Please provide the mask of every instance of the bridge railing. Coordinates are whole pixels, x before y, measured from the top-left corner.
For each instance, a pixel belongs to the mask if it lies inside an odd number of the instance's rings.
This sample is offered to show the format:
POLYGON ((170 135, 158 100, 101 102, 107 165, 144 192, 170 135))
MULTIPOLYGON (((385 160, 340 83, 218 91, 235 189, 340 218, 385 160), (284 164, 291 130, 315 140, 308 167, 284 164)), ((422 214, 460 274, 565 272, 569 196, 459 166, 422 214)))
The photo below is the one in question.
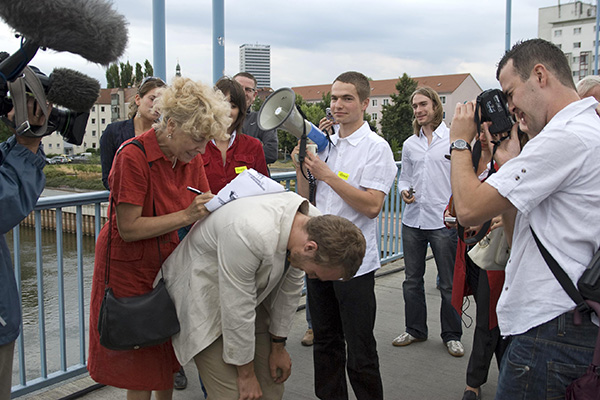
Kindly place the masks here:
MULTIPOLYGON (((14 267, 24 316, 21 334, 17 340, 13 371, 12 397, 18 397, 82 374, 86 373, 88 319, 89 301, 93 263, 94 242, 106 217, 106 208, 109 192, 105 191, 40 198, 29 220, 34 229, 17 226, 6 236, 12 243, 14 267), (75 233, 64 233, 73 230, 62 225, 67 213, 70 226, 75 219, 75 233), (89 218, 93 219, 94 237, 89 236, 89 218), (52 210, 54 221, 47 225, 48 214, 44 210, 52 210), (29 241, 20 238, 32 235, 29 241), (56 232, 48 231, 47 226, 56 232)), ((381 259, 382 263, 388 263, 402 257, 400 236, 401 200, 394 183, 378 218, 381 259)), ((295 172, 274 173, 272 177, 283 184, 289 190, 295 190, 295 172)))

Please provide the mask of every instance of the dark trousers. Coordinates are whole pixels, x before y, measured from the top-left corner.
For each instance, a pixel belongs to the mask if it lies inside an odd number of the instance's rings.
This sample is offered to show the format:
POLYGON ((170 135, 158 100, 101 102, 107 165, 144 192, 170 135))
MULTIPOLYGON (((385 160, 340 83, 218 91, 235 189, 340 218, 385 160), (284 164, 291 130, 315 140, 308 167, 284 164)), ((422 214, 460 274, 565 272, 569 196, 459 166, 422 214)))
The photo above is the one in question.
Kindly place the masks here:
POLYGON ((486 383, 492 356, 496 354, 496 360, 499 366, 508 342, 501 337, 499 327, 497 326, 489 330, 490 304, 490 290, 487 272, 481 269, 473 263, 469 257, 466 257, 466 277, 473 294, 476 304, 476 318, 472 349, 467 369, 466 379, 467 385, 472 387, 477 388, 486 383))
POLYGON ((445 343, 451 340, 460 340, 462 335, 462 329, 460 317, 451 303, 454 268, 457 244, 457 237, 456 230, 444 228, 429 230, 414 228, 402 224, 402 234, 405 268, 405 280, 403 284, 403 293, 405 305, 405 314, 406 332, 417 338, 424 339, 428 338, 427 315, 427 310, 424 286, 424 278, 426 263, 427 244, 430 244, 438 271, 441 299, 440 318, 442 331, 441 336, 445 343))
POLYGON ((357 400, 372 399, 383 399, 383 391, 375 339, 373 334, 376 312, 376 302, 374 290, 374 271, 347 281, 322 282, 316 279, 308 279, 307 284, 314 336, 313 354, 315 379, 315 392, 318 398, 332 400, 348 400, 348 390, 346 380, 346 370, 357 400))

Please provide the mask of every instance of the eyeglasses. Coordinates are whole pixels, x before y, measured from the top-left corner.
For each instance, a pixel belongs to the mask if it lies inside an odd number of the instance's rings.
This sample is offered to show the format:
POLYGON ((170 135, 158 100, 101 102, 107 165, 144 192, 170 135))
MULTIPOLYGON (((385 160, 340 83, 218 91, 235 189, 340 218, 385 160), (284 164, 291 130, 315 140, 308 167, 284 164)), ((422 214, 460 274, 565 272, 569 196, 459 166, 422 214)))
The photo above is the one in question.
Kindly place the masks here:
POLYGON ((163 80, 159 77, 153 76, 146 76, 141 82, 139 86, 140 89, 145 84, 148 82, 151 82, 156 81, 160 82, 163 84, 165 84, 163 80))

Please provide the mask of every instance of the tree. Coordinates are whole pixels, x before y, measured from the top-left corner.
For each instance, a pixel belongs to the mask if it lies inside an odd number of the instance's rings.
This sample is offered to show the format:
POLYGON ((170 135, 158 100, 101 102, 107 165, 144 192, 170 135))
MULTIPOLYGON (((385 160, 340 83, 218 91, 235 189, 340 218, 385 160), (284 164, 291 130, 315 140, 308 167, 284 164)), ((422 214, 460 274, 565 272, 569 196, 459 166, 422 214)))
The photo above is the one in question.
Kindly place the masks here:
POLYGON ((256 96, 256 97, 251 107, 252 111, 254 111, 258 112, 264 101, 259 97, 261 96, 256 96))
POLYGON ((134 83, 133 78, 133 68, 129 61, 126 62, 128 63, 120 63, 120 68, 121 72, 120 73, 121 83, 122 87, 126 88, 128 87, 132 87, 134 83))
POLYGON ((0 122, 0 143, 4 142, 10 138, 14 133, 14 131, 9 128, 4 122, 0 122))
POLYGON ((404 73, 395 86, 398 93, 391 95, 391 100, 390 104, 384 104, 382 108, 382 114, 381 127, 383 136, 391 145, 395 139, 397 144, 401 144, 411 135, 413 130, 412 126, 413 114, 412 107, 410 103, 410 97, 417 87, 417 82, 404 73))
POLYGON ((120 80, 119 66, 115 63, 111 64, 110 64, 106 71, 107 87, 110 88, 117 88, 121 87, 120 80))
POLYGON ((283 152, 284 156, 284 161, 287 157, 287 156, 294 148, 298 143, 298 139, 294 136, 286 131, 282 129, 277 129, 278 141, 279 150, 283 152))
POLYGON ((138 86, 139 86, 142 81, 144 77, 144 76, 141 64, 137 62, 136 61, 135 68, 135 85, 138 86))
POLYGON ((153 68, 150 62, 146 59, 144 63, 144 76, 146 77, 150 76, 154 76, 154 73, 153 68))

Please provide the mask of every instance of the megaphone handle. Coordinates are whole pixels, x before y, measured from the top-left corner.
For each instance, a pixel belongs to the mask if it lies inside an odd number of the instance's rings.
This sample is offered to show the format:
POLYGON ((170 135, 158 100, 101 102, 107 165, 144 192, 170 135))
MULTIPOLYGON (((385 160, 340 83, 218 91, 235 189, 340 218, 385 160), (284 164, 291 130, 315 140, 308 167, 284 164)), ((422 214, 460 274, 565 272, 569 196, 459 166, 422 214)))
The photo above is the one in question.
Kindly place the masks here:
POLYGON ((300 144, 298 156, 298 159, 300 163, 304 163, 303 162, 306 156, 307 138, 307 136, 305 132, 301 136, 300 140, 300 144))

